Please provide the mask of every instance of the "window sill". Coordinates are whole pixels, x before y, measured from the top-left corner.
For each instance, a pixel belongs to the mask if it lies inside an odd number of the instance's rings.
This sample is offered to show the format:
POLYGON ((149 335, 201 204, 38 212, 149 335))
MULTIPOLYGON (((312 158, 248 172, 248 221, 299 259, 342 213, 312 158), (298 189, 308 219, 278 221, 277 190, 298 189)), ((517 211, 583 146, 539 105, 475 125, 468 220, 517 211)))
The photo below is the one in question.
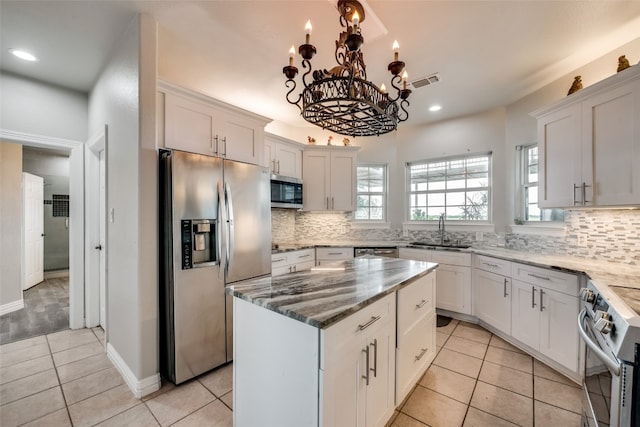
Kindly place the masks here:
POLYGON ((350 223, 352 229, 390 229, 390 222, 372 221, 354 221, 350 223))
MULTIPOLYGON (((485 223, 462 222, 460 223, 451 221, 446 223, 445 227, 447 231, 474 232, 487 232, 491 233, 495 232, 495 224, 485 223)), ((412 221, 410 222, 404 222, 402 226, 403 230, 438 230, 438 222, 428 222, 426 221, 422 222, 412 221)))
POLYGON ((556 225, 544 224, 535 224, 515 225, 511 225, 511 229, 512 233, 516 234, 529 235, 539 235, 557 237, 562 237, 566 235, 566 228, 563 223, 560 223, 556 225))

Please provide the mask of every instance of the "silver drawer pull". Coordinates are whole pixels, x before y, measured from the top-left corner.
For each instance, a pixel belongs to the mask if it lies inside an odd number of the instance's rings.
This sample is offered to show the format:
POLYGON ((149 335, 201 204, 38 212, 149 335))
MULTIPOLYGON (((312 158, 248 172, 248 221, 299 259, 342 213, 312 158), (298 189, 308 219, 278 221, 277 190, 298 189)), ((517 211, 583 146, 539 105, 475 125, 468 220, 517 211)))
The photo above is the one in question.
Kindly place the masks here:
POLYGON ((419 309, 423 307, 427 302, 426 300, 422 300, 419 304, 416 304, 416 309, 419 309))
POLYGON ((286 258, 281 258, 277 259, 271 261, 273 262, 279 262, 286 261, 286 258))
POLYGON ((365 329, 377 321, 382 317, 378 316, 373 316, 368 322, 363 325, 358 325, 358 329, 361 331, 365 329))
POLYGON ((309 254, 305 254, 307 255, 299 255, 298 258, 304 258, 312 256, 309 254))
POLYGON ((343 255, 343 253, 341 252, 329 252, 328 255, 343 255))
POLYGON ((416 362, 420 360, 426 353, 428 350, 428 348, 422 348, 420 354, 414 357, 416 362))
POLYGON ((537 279, 549 281, 551 280, 550 277, 542 276, 531 273, 528 273, 528 276, 533 277, 537 279))
POLYGON ((485 262, 484 264, 490 267, 496 268, 500 268, 499 267, 497 264, 487 263, 485 262))

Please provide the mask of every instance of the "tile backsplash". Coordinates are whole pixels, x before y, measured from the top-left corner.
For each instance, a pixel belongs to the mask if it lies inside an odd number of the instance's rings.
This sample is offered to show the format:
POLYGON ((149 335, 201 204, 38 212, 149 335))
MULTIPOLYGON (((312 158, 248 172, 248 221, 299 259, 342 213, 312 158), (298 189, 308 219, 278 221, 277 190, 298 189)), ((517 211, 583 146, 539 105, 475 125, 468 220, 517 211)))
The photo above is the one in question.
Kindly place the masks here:
MULTIPOLYGON (((565 210, 565 224, 566 232, 564 236, 529 235, 509 233, 484 233, 484 241, 475 242, 475 232, 447 232, 447 237, 451 240, 458 240, 462 243, 485 247, 490 246, 503 246, 510 249, 540 253, 576 256, 581 258, 610 261, 636 265, 640 265, 640 210, 620 209, 609 210, 565 210)), ((439 235, 437 231, 410 231, 408 237, 404 237, 401 228, 381 229, 364 229, 351 227, 352 217, 351 213, 313 213, 282 209, 272 209, 272 238, 274 242, 302 241, 306 242, 349 241, 405 241, 424 240, 437 241, 439 235)))

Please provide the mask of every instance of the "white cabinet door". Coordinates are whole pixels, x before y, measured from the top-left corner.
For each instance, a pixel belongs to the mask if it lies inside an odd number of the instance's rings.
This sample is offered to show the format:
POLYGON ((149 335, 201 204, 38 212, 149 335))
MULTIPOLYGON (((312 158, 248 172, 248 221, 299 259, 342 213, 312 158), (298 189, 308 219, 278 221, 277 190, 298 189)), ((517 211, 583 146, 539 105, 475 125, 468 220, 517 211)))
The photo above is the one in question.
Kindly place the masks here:
POLYGON ((331 181, 331 191, 330 210, 345 211, 351 211, 355 210, 356 194, 356 153, 347 151, 331 151, 331 171, 330 175, 331 181))
POLYGON ((285 144, 277 143, 275 146, 275 157, 274 155, 276 174, 302 179, 302 149, 285 144))
MULTIPOLYGON (((369 385, 366 391, 366 401, 365 425, 369 427, 384 427, 395 407, 394 391, 395 377, 395 322, 387 321, 385 326, 369 337, 368 342, 370 354, 369 367, 369 385)), ((367 364, 365 359, 365 370, 367 364)))
POLYGON ((474 295, 473 306, 475 315, 481 320, 509 335, 511 334, 511 279, 497 274, 481 270, 475 270, 473 283, 474 291, 474 295))
POLYGON ((471 274, 470 267, 466 267, 440 264, 437 271, 436 308, 443 309, 465 314, 471 314, 471 274))
POLYGON ((588 200, 593 200, 593 204, 599 206, 615 206, 640 204, 640 134, 640 80, 583 101, 583 114, 583 181, 591 187, 587 187, 588 200))
POLYGON ((222 146, 219 151, 220 155, 227 159, 254 164, 261 164, 263 151, 263 130, 252 121, 235 115, 220 114, 218 122, 218 137, 222 146))
POLYGON ((329 200, 331 184, 330 169, 330 164, 331 158, 328 151, 305 150, 303 154, 303 179, 304 183, 303 190, 303 198, 304 210, 311 211, 324 211, 329 210, 329 200))
POLYGON ((275 173, 275 144, 276 143, 265 137, 263 145, 263 149, 262 166, 270 168, 271 173, 275 173))
POLYGON ((213 132, 214 126, 214 110, 201 103, 177 96, 166 92, 165 97, 164 147, 171 148, 200 154, 211 155, 216 155, 216 145, 215 136, 213 132))
POLYGON ((565 294, 552 290, 540 288, 539 308, 541 313, 540 330, 540 352, 575 372, 579 372, 579 338, 576 321, 579 312, 580 302, 578 297, 565 294))
POLYGON ((581 148, 580 144, 581 136, 580 122, 581 118, 581 108, 579 104, 575 104, 547 115, 538 120, 538 138, 539 160, 540 167, 539 172, 539 204, 541 208, 562 207, 571 207, 581 200, 580 189, 574 189, 574 184, 580 186, 582 182, 581 177, 581 148))
POLYGON ((539 289, 530 284, 516 280, 512 280, 512 312, 511 335, 519 341, 537 350, 539 348, 540 336, 540 312, 538 306, 538 297, 539 289))

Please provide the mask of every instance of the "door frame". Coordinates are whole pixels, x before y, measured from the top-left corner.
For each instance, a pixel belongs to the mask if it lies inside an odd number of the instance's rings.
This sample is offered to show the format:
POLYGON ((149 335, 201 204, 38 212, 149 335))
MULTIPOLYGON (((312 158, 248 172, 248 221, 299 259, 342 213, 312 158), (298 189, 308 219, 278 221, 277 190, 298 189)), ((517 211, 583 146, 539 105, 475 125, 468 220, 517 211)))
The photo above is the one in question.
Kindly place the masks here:
POLYGON ((69 243, 69 325, 71 329, 85 328, 85 309, 84 305, 85 287, 85 261, 84 257, 85 237, 84 169, 84 142, 78 141, 13 131, 5 129, 0 129, 0 139, 9 142, 13 142, 26 146, 62 150, 69 153, 69 190, 70 200, 69 243))
MULTIPOLYGON (((100 152, 104 151, 104 159, 107 155, 107 136, 108 128, 106 124, 104 129, 89 139, 85 145, 86 184, 85 225, 86 240, 85 249, 86 270, 85 281, 85 299, 86 327, 94 327, 100 325, 100 312, 101 300, 100 284, 101 268, 105 269, 104 277, 105 281, 104 286, 107 287, 107 259, 106 242, 100 241, 100 231, 102 227, 105 237, 107 233, 107 221, 101 223, 100 206, 100 152), (94 248, 99 244, 103 246, 104 256, 104 266, 100 261, 101 253, 94 248)), ((107 194, 107 176, 108 168, 105 160, 104 165, 105 171, 105 200, 107 194)), ((106 333, 108 325, 102 325, 106 333)), ((106 212, 104 212, 101 218, 106 218, 106 212)), ((108 303, 108 298, 104 306, 108 314, 106 307, 108 303)), ((107 207, 106 200, 103 206, 107 207)))

